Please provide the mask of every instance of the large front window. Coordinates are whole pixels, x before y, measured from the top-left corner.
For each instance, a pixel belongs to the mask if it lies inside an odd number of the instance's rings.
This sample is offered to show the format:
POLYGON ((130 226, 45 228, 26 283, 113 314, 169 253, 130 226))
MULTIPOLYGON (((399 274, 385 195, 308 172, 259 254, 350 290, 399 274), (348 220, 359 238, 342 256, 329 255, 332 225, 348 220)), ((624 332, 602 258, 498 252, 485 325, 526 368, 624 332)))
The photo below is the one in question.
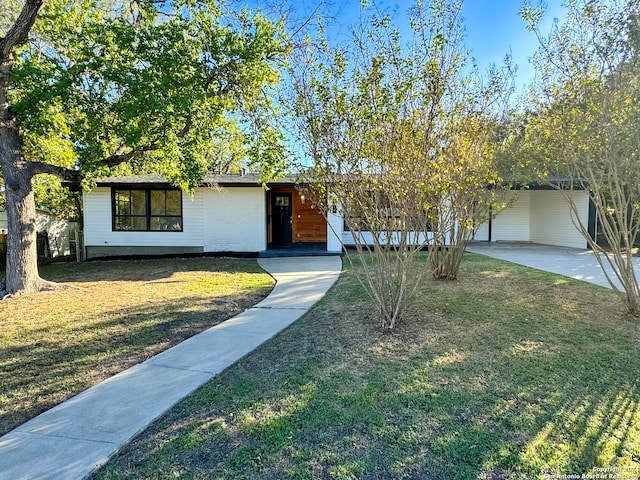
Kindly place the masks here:
POLYGON ((118 189, 113 189, 113 229, 120 231, 182 231, 183 226, 182 217, 182 191, 169 189, 118 189))

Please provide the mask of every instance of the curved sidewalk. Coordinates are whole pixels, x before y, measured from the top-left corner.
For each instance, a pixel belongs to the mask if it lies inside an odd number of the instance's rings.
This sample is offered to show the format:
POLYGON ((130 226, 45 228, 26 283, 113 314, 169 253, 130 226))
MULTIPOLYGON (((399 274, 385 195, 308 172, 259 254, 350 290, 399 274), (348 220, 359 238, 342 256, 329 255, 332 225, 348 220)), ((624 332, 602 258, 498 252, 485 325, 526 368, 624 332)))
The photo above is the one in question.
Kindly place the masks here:
POLYGON ((276 285, 268 297, 248 310, 157 355, 89 389, 31 420, 0 438, 0 480, 64 479, 68 480, 83 479, 104 463, 124 445, 156 419, 189 394, 299 318, 322 297, 338 278, 342 266, 340 256, 318 257, 268 258, 258 260, 259 264, 276 279, 276 285))

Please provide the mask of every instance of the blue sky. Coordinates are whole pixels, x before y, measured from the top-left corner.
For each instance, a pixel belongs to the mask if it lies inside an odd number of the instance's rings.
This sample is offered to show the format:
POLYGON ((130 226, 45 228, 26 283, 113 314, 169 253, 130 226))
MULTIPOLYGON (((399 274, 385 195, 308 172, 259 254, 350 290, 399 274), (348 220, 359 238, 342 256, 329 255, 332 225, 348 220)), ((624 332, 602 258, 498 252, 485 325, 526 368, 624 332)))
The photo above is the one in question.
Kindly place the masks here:
MULTIPOLYGON (((485 72, 491 63, 501 64, 506 54, 510 53, 514 62, 518 67, 517 82, 520 89, 533 78, 534 71, 528 60, 537 48, 538 43, 534 33, 527 31, 525 23, 521 20, 518 13, 524 0, 465 0, 463 10, 467 34, 466 43, 481 70, 485 72)), ((330 7, 330 11, 335 17, 332 21, 337 32, 347 34, 349 24, 357 21, 360 2, 356 0, 338 0, 330 7)), ((547 12, 541 23, 541 31, 548 32, 551 27, 553 19, 557 17, 562 21, 566 11, 563 0, 546 0, 547 12)), ((401 22, 406 18, 406 12, 414 4, 414 0, 379 0, 391 12, 397 12, 396 24, 402 30, 401 22)), ((296 10, 309 14, 316 2, 301 2, 295 5, 296 10)), ((539 0, 532 0, 533 5, 537 4, 539 0)), ((295 0, 289 0, 294 4, 295 0)))
MULTIPOLYGON (((525 24, 520 18, 518 13, 522 4, 519 0, 466 0, 463 9, 467 31, 467 44, 480 67, 485 70, 492 62, 500 64, 507 53, 511 54, 514 62, 518 67, 518 84, 526 83, 534 76, 533 68, 529 63, 529 59, 537 48, 538 42, 534 33, 528 31, 525 24)), ((566 11, 560 0, 548 0, 547 5, 547 12, 541 23, 542 33, 550 31, 554 17, 562 21, 566 11)))

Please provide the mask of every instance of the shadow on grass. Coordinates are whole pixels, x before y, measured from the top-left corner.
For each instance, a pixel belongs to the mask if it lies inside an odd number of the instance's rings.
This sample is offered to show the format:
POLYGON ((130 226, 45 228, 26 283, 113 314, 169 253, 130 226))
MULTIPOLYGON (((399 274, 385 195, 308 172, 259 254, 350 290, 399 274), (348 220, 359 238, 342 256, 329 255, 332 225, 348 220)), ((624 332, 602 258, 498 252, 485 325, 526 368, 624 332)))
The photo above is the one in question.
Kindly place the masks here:
MULTIPOLYGON (((139 308, 131 308, 107 313, 105 320, 69 329, 65 336, 51 341, 38 339, 37 330, 32 340, 18 346, 4 347, 0 353, 2 395, 0 403, 3 413, 0 417, 0 434, 4 433, 75 394, 114 374, 140 362, 178 343, 239 313, 242 309, 229 309, 224 306, 202 301, 196 302, 203 307, 198 311, 194 311, 194 301, 185 300, 158 302, 139 308)), ((244 298, 239 296, 225 296, 230 301, 242 305, 244 298)))
POLYGON ((0 343, 0 434, 5 433, 31 418, 93 385, 241 312, 266 296, 270 279, 254 261, 218 259, 165 259, 156 261, 119 262, 55 265, 44 270, 48 279, 93 283, 89 288, 60 292, 43 292, 26 297, 11 298, 0 318, 0 343), (166 279, 184 272, 191 275, 178 277, 181 285, 165 285, 166 279), (164 282, 152 290, 136 282, 155 283, 164 282), (241 276, 259 272, 264 275, 246 278, 241 276), (148 272, 158 272, 161 267, 163 273, 154 276, 148 272), (224 292, 223 298, 217 298, 217 292, 224 292))
POLYGON ((640 328, 617 311, 613 292, 577 282, 557 282, 557 277, 493 260, 470 256, 465 263, 464 280, 456 283, 427 282, 414 308, 394 333, 383 332, 372 326, 370 305, 351 273, 344 274, 325 299, 305 317, 185 400, 131 444, 94 478, 180 478, 497 479, 532 479, 548 474, 580 475, 595 467, 627 467, 640 469, 640 416, 638 382, 640 375, 640 328))
POLYGON ((178 272, 214 272, 239 273, 243 272, 256 273, 264 272, 253 259, 231 258, 201 257, 203 258, 170 258, 134 260, 98 260, 80 263, 55 263, 40 267, 40 274, 48 280, 59 282, 71 282, 76 283, 108 281, 129 281, 150 282, 169 278, 178 272))

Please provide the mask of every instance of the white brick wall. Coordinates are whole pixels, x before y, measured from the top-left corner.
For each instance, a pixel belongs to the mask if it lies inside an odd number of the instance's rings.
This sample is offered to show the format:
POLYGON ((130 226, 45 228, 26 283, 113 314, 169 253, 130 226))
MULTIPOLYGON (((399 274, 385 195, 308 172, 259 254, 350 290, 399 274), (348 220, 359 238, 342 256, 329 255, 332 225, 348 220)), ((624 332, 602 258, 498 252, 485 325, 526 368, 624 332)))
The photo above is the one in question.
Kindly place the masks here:
POLYGON ((203 244, 205 252, 222 252, 226 251, 245 252, 257 252, 266 250, 267 244, 266 201, 266 191, 259 187, 218 188, 199 189, 197 193, 202 197, 204 204, 204 213, 202 221, 204 228, 204 240, 203 244))
POLYGON ((499 212, 493 220, 491 226, 491 241, 530 241, 530 206, 531 202, 530 191, 518 191, 512 193, 510 198, 507 199, 508 207, 499 212))
MULTIPOLYGON (((580 248, 586 248, 586 241, 575 227, 572 221, 569 208, 561 192, 554 190, 526 190, 513 192, 512 201, 509 207, 498 213, 491 223, 491 241, 528 241, 542 244, 580 248)), ((584 191, 574 191, 573 196, 580 213, 581 220, 587 225, 588 219, 589 200, 588 193, 584 191)), ((488 237, 488 222, 479 226, 476 230, 475 239, 487 241, 488 237)))
POLYGON ((338 252, 342 251, 343 217, 337 213, 329 213, 327 225, 327 251, 332 252, 338 252))
POLYGON ((165 231, 142 232, 112 231, 111 192, 110 187, 98 187, 83 195, 84 219, 84 236, 85 246, 116 247, 126 246, 141 247, 176 247, 181 246, 194 247, 203 246, 203 196, 196 193, 192 199, 186 194, 182 195, 183 207, 183 232, 165 231))
POLYGON ((192 198, 187 194, 183 194, 183 232, 162 231, 156 232, 132 232, 112 231, 111 192, 110 187, 99 187, 84 195, 85 232, 85 246, 132 247, 202 247, 205 252, 258 252, 266 249, 267 232, 266 219, 266 192, 262 187, 198 188, 192 198))
MULTIPOLYGON (((562 192, 554 190, 531 191, 531 220, 530 225, 531 241, 537 243, 578 248, 587 248, 586 240, 572 222, 569 206, 563 196, 562 192)), ((582 222, 586 227, 588 220, 589 197, 586 191, 575 191, 571 193, 579 211, 582 222)))

